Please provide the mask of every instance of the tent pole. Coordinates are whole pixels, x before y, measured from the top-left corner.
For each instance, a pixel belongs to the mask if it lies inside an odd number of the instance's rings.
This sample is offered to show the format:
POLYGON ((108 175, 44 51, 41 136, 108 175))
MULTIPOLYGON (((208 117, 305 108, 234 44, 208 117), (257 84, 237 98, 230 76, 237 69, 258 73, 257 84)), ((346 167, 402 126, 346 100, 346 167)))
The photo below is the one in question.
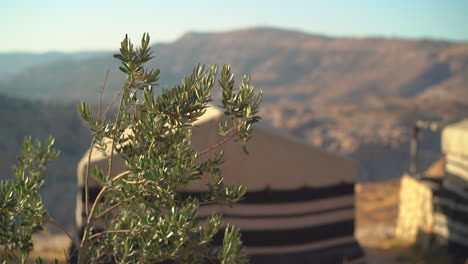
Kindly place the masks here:
POLYGON ((417 160, 419 140, 419 128, 416 124, 415 126, 414 124, 412 132, 412 136, 410 148, 410 157, 411 161, 410 164, 410 174, 414 177, 416 176, 417 170, 417 160))

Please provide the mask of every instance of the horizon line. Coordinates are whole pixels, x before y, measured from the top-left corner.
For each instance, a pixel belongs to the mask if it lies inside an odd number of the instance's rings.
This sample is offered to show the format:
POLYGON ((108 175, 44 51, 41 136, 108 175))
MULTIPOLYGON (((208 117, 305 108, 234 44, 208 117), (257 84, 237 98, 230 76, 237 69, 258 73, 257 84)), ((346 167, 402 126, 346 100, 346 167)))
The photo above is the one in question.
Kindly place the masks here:
MULTIPOLYGON (((192 34, 206 34, 210 35, 219 34, 226 34, 244 31, 255 30, 272 30, 303 34, 311 36, 334 39, 381 39, 383 40, 388 39, 412 41, 421 41, 444 42, 452 44, 468 44, 468 39, 453 39, 434 36, 415 36, 393 35, 381 34, 383 35, 375 34, 357 34, 353 35, 343 34, 330 34, 319 32, 310 32, 305 30, 294 28, 281 27, 264 25, 265 26, 256 26, 236 28, 224 30, 213 30, 207 31, 193 30, 189 30, 175 38, 170 40, 152 42, 151 46, 162 44, 170 44, 175 43, 187 35, 192 34)), ((31 54, 38 55, 58 53, 66 54, 79 53, 99 53, 114 52, 118 51, 118 47, 114 49, 102 49, 98 48, 94 49, 62 50, 54 49, 33 51, 35 50, 0 50, 0 54, 12 54, 16 53, 23 54, 31 54)))

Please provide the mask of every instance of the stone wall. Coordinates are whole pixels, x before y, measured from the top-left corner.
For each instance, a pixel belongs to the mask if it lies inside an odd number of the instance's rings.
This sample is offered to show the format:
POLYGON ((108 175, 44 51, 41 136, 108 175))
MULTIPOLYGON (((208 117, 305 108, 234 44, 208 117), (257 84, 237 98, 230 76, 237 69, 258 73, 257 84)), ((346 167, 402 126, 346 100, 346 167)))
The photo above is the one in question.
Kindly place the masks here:
POLYGON ((421 232, 428 233, 432 233, 433 221, 433 194, 431 186, 422 181, 417 180, 408 175, 404 175, 401 180, 399 210, 395 234, 397 238, 413 243, 421 232))

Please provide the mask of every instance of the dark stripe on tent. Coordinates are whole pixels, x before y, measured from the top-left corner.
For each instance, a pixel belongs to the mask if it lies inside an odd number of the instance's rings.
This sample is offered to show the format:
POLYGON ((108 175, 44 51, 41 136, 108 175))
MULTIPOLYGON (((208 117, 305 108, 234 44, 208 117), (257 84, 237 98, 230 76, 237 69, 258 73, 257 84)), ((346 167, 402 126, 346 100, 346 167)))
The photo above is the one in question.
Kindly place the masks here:
MULTIPOLYGON (((233 214, 228 212, 221 215, 224 217, 232 218, 245 219, 256 219, 287 218, 300 217, 317 215, 334 212, 342 210, 351 210, 355 208, 354 205, 348 205, 350 206, 345 206, 327 209, 318 211, 308 212, 303 212, 291 214, 281 214, 255 215, 251 215, 233 214)), ((198 218, 204 220, 209 217, 208 216, 204 217, 200 217, 198 218)), ((216 210, 214 208, 213 213, 216 213, 216 210)))
POLYGON ((320 249, 308 250, 301 252, 283 254, 285 253, 274 254, 275 252, 268 254, 264 254, 252 255, 250 259, 252 264, 269 264, 273 263, 278 264, 305 263, 316 263, 325 264, 347 263, 343 260, 352 261, 365 257, 362 249, 357 242, 349 242, 347 243, 320 249))
POLYGON ((421 179, 421 181, 430 187, 432 188, 430 189, 440 188, 440 187, 442 184, 442 179, 438 178, 431 178, 425 177, 421 179))
POLYGON ((463 261, 459 263, 467 263, 465 262, 468 257, 468 247, 465 246, 455 241, 451 240, 449 240, 448 243, 448 251, 455 256, 456 259, 462 260, 463 261))
MULTIPOLYGON (((349 221, 344 221, 317 226, 283 230, 279 229, 275 230, 260 230, 250 231, 241 229, 242 240, 244 245, 248 247, 286 246, 299 245, 322 241, 342 237, 353 236, 354 232, 354 220, 347 220, 349 221)), ((224 234, 224 230, 222 230, 215 235, 214 240, 214 245, 222 245, 224 234)))
MULTIPOLYGON (((241 204, 261 204, 282 203, 299 202, 319 200, 354 194, 354 183, 342 183, 334 185, 318 188, 306 187, 293 190, 269 190, 254 192, 249 192, 245 195, 244 199, 239 202, 241 204)), ((201 197, 206 192, 180 192, 181 196, 185 198, 189 196, 196 197, 201 197)))
MULTIPOLYGON (((436 193, 433 195, 438 196, 453 201, 453 202, 467 205, 468 203, 468 199, 464 197, 459 195, 451 190, 448 189, 444 186, 442 186, 440 190, 436 193)), ((463 189, 460 189, 460 191, 463 191, 463 189)))
POLYGON ((445 174, 446 181, 451 183, 456 186, 463 191, 468 193, 468 179, 466 179, 454 173, 448 172, 448 170, 445 174))
POLYGON ((436 200, 434 203, 436 206, 435 210, 440 212, 451 220, 455 221, 461 224, 463 224, 468 230, 468 213, 463 211, 456 210, 455 208, 445 204, 438 204, 436 200))

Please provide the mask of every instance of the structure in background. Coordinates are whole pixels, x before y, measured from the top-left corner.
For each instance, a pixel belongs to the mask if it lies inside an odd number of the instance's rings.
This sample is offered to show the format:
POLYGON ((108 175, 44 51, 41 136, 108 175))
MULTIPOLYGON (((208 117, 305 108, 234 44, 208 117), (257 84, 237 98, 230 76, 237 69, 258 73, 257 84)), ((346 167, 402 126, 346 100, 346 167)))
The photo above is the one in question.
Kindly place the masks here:
POLYGON ((441 159, 425 173, 421 175, 413 174, 403 176, 401 184, 399 214, 397 223, 396 236, 407 241, 420 243, 426 247, 442 246, 447 248, 450 253, 457 259, 463 260, 468 258, 468 119, 448 126, 442 129, 442 150, 445 158, 441 159), (439 172, 442 165, 443 171, 439 172))
MULTIPOLYGON (((250 154, 246 156, 238 142, 229 142, 222 147, 225 151, 225 162, 222 166, 222 175, 225 179, 225 183, 246 186, 248 190, 245 199, 230 208, 219 205, 203 205, 198 212, 198 216, 202 219, 215 212, 223 214, 223 221, 238 226, 242 233, 242 239, 246 248, 246 253, 250 255, 252 263, 343 263, 360 263, 363 259, 363 251, 354 237, 355 207, 354 187, 357 174, 357 166, 352 161, 315 149, 273 129, 257 126, 251 139, 247 144, 250 154)), ((193 145, 196 150, 201 151, 215 145, 223 139, 217 132, 217 124, 224 119, 223 113, 214 107, 209 107, 208 111, 193 129, 193 145)), ((83 222, 84 178, 88 165, 88 154, 85 154, 78 167, 78 181, 81 191, 78 195, 77 206, 77 224, 79 230, 83 222)), ((100 166, 105 172, 107 167, 107 158, 94 149, 91 159, 92 166, 100 166)), ((206 182, 201 181, 188 186, 184 191, 196 195, 207 190, 206 182)), ((99 185, 90 178, 89 183, 91 203, 99 191, 99 185)), ((123 159, 116 157, 111 175, 115 175, 124 168, 123 159)), ((221 231, 215 238, 215 243, 222 243, 221 231)))

